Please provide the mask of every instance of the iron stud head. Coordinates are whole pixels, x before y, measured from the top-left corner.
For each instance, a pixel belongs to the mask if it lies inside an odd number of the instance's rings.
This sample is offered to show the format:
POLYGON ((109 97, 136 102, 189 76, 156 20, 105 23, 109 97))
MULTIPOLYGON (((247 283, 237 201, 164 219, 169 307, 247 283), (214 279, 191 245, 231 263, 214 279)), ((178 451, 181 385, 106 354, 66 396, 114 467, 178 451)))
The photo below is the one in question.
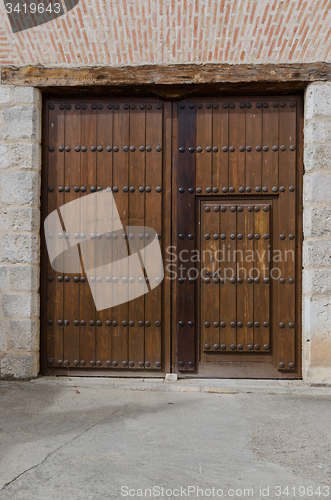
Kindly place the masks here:
POLYGON ((284 322, 280 322, 279 325, 280 328, 284 328, 285 327, 285 323, 284 322))
POLYGON ((253 322, 247 322, 247 327, 252 328, 253 326, 253 322))
POLYGON ((227 187, 223 187, 222 190, 223 193, 227 193, 228 192, 228 188, 227 187))
POLYGON ((191 195, 192 194, 194 193, 194 188, 189 188, 188 191, 191 195))
POLYGON ((185 365, 184 361, 179 361, 178 365, 179 365, 180 368, 183 368, 185 365))
POLYGON ((281 369, 285 368, 285 363, 283 362, 281 362, 280 361, 279 366, 281 369))
POLYGON ((255 344, 254 346, 254 350, 258 350, 256 351, 260 350, 260 345, 259 344, 255 344))
POLYGON ((210 344, 206 343, 204 347, 206 349, 204 350, 209 350, 210 348, 210 344))
POLYGON ((253 345, 252 344, 248 344, 250 345, 247 345, 247 349, 250 351, 254 350, 253 349, 253 345))
POLYGON ((263 349, 265 350, 269 350, 269 345, 268 344, 264 344, 263 349))
POLYGON ((208 187, 204 190, 208 193, 210 193, 212 191, 211 187, 208 187))
POLYGON ((231 343, 230 348, 232 351, 236 350, 236 344, 232 344, 231 343))
POLYGON ((258 185, 255 189, 256 192, 261 192, 261 187, 259 186, 258 185))
POLYGON ((188 366, 189 368, 193 368, 194 366, 194 362, 190 361, 189 363, 188 361, 188 366))
POLYGON ((97 363, 93 360, 90 361, 90 366, 94 367, 96 364, 97 363))
POLYGON ((292 369, 294 368, 294 363, 292 362, 291 361, 288 365, 289 368, 292 369))
POLYGON ((185 148, 184 147, 180 147, 179 150, 180 153, 184 153, 185 152, 185 148))

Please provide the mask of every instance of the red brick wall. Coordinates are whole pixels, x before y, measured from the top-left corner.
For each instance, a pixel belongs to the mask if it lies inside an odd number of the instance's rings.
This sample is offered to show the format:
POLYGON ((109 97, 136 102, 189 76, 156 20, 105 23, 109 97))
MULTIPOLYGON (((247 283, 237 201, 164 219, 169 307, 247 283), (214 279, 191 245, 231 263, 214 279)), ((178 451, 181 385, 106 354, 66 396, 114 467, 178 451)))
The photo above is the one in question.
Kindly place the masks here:
POLYGON ((197 62, 222 62, 239 63, 331 61, 331 0, 81 0, 77 7, 63 17, 38 27, 17 34, 12 34, 2 0, 0 4, 0 64, 26 65, 30 64, 59 65, 116 65, 197 62))

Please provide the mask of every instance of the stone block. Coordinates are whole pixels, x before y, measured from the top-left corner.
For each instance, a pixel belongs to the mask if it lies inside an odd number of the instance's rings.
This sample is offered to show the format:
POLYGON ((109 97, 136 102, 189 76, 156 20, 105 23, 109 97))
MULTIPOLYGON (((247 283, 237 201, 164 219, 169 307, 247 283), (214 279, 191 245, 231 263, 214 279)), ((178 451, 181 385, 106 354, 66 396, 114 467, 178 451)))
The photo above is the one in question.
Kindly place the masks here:
POLYGON ((318 267, 327 266, 331 266, 331 240, 305 240, 303 246, 303 264, 304 268, 311 266, 320 266, 318 267))
POLYGON ((35 292, 30 294, 4 294, 2 301, 2 307, 4 315, 8 317, 18 317, 27 318, 39 315, 39 297, 35 292))
POLYGON ((0 104, 5 104, 10 102, 11 101, 12 91, 11 87, 7 86, 4 86, 0 84, 0 104))
POLYGON ((323 143, 331 142, 331 115, 329 121, 328 119, 317 121, 313 121, 306 123, 304 134, 305 146, 312 144, 323 143))
POLYGON ((2 319, 0 323, 0 352, 6 352, 8 349, 8 333, 7 322, 2 319))
POLYGON ((305 208, 303 214, 303 228, 305 237, 322 236, 331 236, 331 207, 320 206, 322 207, 305 208))
POLYGON ((2 202, 9 204, 17 203, 22 204, 32 204, 36 205, 39 204, 39 174, 36 172, 4 172, 1 177, 2 197, 2 202))
POLYGON ((331 297, 316 296, 314 297, 305 297, 303 304, 303 314, 304 322, 303 320, 305 338, 311 341, 315 337, 323 337, 331 335, 331 297))
POLYGON ((39 144, 27 143, 16 143, 11 146, 11 165, 22 168, 36 168, 40 169, 41 163, 41 153, 39 144))
POLYGON ((12 94, 12 100, 14 103, 33 104, 39 105, 40 103, 40 91, 36 89, 33 87, 13 87, 12 94))
POLYGON ((10 227, 10 214, 7 207, 0 207, 0 231, 4 231, 9 229, 10 227))
POLYGON ((303 294, 305 297, 310 296, 310 297, 316 294, 327 295, 331 295, 331 269, 304 269, 303 274, 303 294))
POLYGON ((0 289, 1 291, 6 290, 7 286, 7 267, 0 267, 0 289))
POLYGON ((327 199, 331 201, 330 195, 331 191, 331 175, 327 173, 323 173, 312 173, 304 176, 303 195, 304 205, 311 202, 326 203, 327 199))
POLYGON ((8 340, 8 345, 10 349, 17 350, 24 350, 31 351, 38 350, 39 346, 39 322, 33 321, 10 321, 10 326, 8 340))
MULTIPOLYGON (((8 268, 9 276, 9 290, 14 291, 37 291, 39 288, 39 268, 35 267, 21 266, 15 266, 8 268)), ((1 267, 0 272, 1 274, 1 267)))
POLYGON ((331 145, 316 145, 308 144, 304 149, 304 163, 306 172, 309 172, 313 170, 324 169, 331 169, 331 145))
POLYGON ((7 354, 1 361, 1 377, 5 379, 28 379, 32 378, 37 377, 39 369, 38 364, 38 356, 34 354, 34 355, 7 354))
POLYGON ((306 92, 305 99, 305 118, 310 119, 318 117, 324 117, 328 116, 331 117, 331 82, 317 82, 309 85, 306 92))
POLYGON ((2 237, 2 261, 6 262, 17 263, 28 263, 35 264, 39 262, 39 236, 32 234, 19 234, 15 235, 7 234, 2 237))
POLYGON ((34 106, 23 107, 21 106, 16 106, 9 108, 5 108, 3 111, 4 121, 4 125, 2 129, 2 137, 6 140, 22 140, 20 139, 36 140, 40 140, 40 111, 34 106))
MULTIPOLYGON (((39 209, 31 208, 11 208, 11 221, 12 229, 16 231, 16 230, 25 231, 39 231, 40 225, 40 213, 39 209)), ((0 214, 0 221, 1 219, 1 212, 0 214)))
POLYGON ((9 153, 9 149, 7 144, 0 144, 0 169, 4 169, 9 167, 10 163, 9 153))

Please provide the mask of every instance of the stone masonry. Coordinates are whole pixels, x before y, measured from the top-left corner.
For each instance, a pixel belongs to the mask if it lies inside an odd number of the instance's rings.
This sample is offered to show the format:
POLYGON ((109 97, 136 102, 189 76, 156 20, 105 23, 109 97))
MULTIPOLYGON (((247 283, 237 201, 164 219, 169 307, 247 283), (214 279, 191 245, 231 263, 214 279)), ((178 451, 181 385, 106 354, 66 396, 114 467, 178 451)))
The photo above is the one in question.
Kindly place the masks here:
POLYGON ((41 160, 40 150, 41 136, 41 95, 39 90, 28 87, 16 88, 0 85, 0 242, 1 261, 0 266, 0 375, 4 378, 25 378, 36 377, 39 371, 39 271, 40 193, 40 182, 41 160))
POLYGON ((310 383, 326 383, 331 384, 331 82, 310 84, 307 88, 305 98, 305 127, 304 134, 305 138, 304 153, 305 172, 304 179, 304 237, 303 260, 303 365, 304 379, 310 383))

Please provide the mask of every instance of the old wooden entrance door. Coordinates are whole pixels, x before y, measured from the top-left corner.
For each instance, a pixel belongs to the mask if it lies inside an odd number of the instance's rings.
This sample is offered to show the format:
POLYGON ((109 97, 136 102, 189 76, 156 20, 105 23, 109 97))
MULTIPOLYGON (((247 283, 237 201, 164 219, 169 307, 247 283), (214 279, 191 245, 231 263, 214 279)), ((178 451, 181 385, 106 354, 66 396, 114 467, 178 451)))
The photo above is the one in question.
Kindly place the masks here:
POLYGON ((302 170, 301 145, 302 123, 302 103, 299 97, 251 97, 189 99, 174 104, 175 156, 175 173, 173 186, 177 219, 173 234, 177 249, 177 259, 173 266, 177 272, 175 286, 173 328, 177 332, 173 351, 178 372, 191 376, 281 378, 300 377, 300 340, 301 240, 301 184, 302 170))
POLYGON ((151 98, 46 99, 44 117, 42 209, 44 221, 52 213, 58 228, 48 231, 45 237, 56 240, 56 247, 63 250, 51 264, 43 232, 41 296, 42 373, 66 373, 153 376, 173 370, 184 376, 279 378, 300 377, 300 329, 301 260, 302 102, 298 96, 246 97, 188 98, 174 103, 151 98), (165 268, 165 280, 158 274, 154 265, 148 266, 140 254, 141 274, 134 275, 128 260, 133 241, 141 239, 161 246, 165 268), (111 190, 120 223, 120 229, 100 227, 103 217, 95 197, 111 190), (110 256, 122 264, 122 275, 90 273, 91 261, 104 265, 110 256), (114 306, 111 301, 122 289, 127 299, 114 306), (132 292, 139 282, 144 292, 133 297, 132 292), (72 206, 79 207, 74 223, 72 217, 72 206), (75 266, 71 260, 71 251, 76 252, 75 266), (134 227, 145 227, 135 234, 134 227))
POLYGON ((51 214, 53 228, 46 231, 47 249, 43 230, 41 331, 42 345, 42 369, 44 373, 92 373, 96 375, 111 374, 154 376, 169 370, 170 360, 170 333, 168 309, 170 298, 170 284, 156 273, 153 259, 145 266, 147 247, 154 244, 154 249, 161 245, 162 252, 170 243, 170 216, 171 120, 171 103, 164 103, 156 99, 72 98, 72 99, 45 99, 43 150, 43 192, 42 196, 43 222, 51 214), (99 205, 104 193, 113 199, 117 215, 116 221, 108 219, 104 213, 113 202, 99 205), (103 269, 109 261, 118 261, 120 273, 92 274, 89 269, 103 269), (144 251, 131 253, 132 246, 135 242, 143 244, 144 251), (58 255, 51 266, 53 242, 58 255), (130 262, 135 262, 134 270, 130 262))

